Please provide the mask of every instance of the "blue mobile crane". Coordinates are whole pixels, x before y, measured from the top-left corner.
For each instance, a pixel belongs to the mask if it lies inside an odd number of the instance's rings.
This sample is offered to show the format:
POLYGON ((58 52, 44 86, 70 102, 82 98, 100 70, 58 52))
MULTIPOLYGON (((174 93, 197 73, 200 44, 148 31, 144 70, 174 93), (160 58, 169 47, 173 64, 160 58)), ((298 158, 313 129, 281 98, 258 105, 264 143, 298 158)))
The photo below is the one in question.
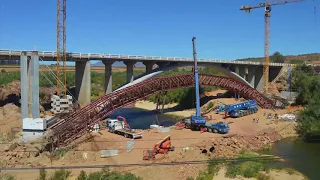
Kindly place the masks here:
POLYGON ((255 113, 258 111, 258 105, 255 100, 249 100, 240 103, 228 105, 226 105, 224 109, 225 113, 225 117, 229 117, 228 116, 236 118, 236 117, 240 117, 255 113))
POLYGON ((193 48, 194 70, 195 86, 196 108, 196 114, 191 116, 191 119, 185 119, 184 122, 186 128, 189 128, 193 130, 197 130, 204 129, 209 132, 227 133, 229 130, 229 126, 228 124, 223 122, 219 122, 214 124, 206 122, 205 118, 202 115, 201 117, 200 106, 199 84, 198 75, 197 62, 196 51, 195 42, 196 38, 194 37, 192 38, 193 48))

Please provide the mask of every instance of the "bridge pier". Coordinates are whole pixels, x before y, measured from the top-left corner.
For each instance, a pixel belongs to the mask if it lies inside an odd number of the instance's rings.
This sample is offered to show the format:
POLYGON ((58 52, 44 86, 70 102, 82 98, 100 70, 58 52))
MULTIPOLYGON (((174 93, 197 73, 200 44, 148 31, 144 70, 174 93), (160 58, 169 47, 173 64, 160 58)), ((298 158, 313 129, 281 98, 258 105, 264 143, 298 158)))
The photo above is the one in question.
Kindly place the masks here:
POLYGON ((40 114, 39 99, 39 59, 38 52, 33 52, 31 58, 31 73, 30 77, 31 79, 31 83, 32 103, 32 118, 40 118, 40 114))
POLYGON ((32 52, 31 58, 32 59, 28 60, 28 55, 27 57, 26 52, 22 52, 22 54, 20 57, 20 77, 21 99, 21 117, 22 119, 29 118, 38 118, 40 117, 39 96, 39 57, 37 52, 32 52))
POLYGON ((236 65, 235 68, 235 73, 239 75, 240 75, 240 69, 238 65, 236 65))
POLYGON ((76 61, 75 66, 75 74, 76 92, 76 98, 80 104, 89 104, 91 101, 91 78, 90 63, 89 59, 88 61, 81 60, 83 61, 76 61))
POLYGON ((248 70, 248 77, 247 75, 248 79, 245 80, 250 83, 252 87, 255 87, 255 73, 256 67, 251 67, 250 70, 247 66, 248 70))
POLYGON ((239 71, 238 75, 242 77, 243 79, 247 80, 246 77, 246 67, 244 66, 238 66, 239 71))
POLYGON ((264 87, 263 74, 263 67, 258 66, 260 67, 256 67, 255 71, 254 88, 255 88, 259 91, 262 91, 264 87))
POLYGON ((134 66, 134 64, 137 62, 127 61, 123 63, 127 66, 127 83, 129 83, 133 82, 134 76, 133 72, 134 66))
POLYGON ((105 94, 110 94, 112 91, 112 64, 115 62, 113 61, 102 61, 105 66, 105 87, 104 85, 105 90, 105 94))
POLYGON ((28 100, 29 88, 30 88, 28 84, 28 58, 26 54, 26 52, 22 52, 22 54, 20 57, 20 78, 21 96, 21 115, 22 119, 28 118, 28 100))
POLYGON ((153 69, 153 67, 155 63, 153 62, 143 62, 143 63, 146 67, 146 73, 151 73, 153 69))

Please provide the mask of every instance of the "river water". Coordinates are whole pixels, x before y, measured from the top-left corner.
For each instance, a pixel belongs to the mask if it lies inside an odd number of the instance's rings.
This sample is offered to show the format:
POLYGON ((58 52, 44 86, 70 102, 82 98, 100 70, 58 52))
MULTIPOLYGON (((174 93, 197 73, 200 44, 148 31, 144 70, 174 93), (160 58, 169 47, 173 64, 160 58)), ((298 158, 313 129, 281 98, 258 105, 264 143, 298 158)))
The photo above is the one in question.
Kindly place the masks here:
POLYGON ((278 162, 270 164, 273 166, 289 167, 297 170, 306 176, 311 180, 320 180, 320 143, 310 143, 304 142, 300 140, 289 139, 285 139, 276 143, 269 152, 270 154, 282 157, 286 162, 278 162))
POLYGON ((160 124, 165 127, 175 125, 176 121, 168 116, 161 114, 156 115, 154 111, 152 111, 136 108, 122 108, 109 115, 109 118, 115 119, 119 116, 123 116, 127 121, 131 128, 136 129, 146 129, 150 128, 150 125, 154 124, 154 121, 157 125, 158 123, 156 120, 158 119, 160 124))

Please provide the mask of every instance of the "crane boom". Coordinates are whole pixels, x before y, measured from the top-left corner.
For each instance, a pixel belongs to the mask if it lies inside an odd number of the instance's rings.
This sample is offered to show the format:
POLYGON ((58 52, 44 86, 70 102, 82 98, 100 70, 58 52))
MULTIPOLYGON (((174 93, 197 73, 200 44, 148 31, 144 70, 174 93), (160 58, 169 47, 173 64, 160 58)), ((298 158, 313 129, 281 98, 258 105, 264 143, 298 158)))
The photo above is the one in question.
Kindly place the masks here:
POLYGON ((303 0, 279 0, 271 3, 265 2, 267 3, 260 3, 259 5, 251 6, 243 6, 239 9, 242 10, 249 10, 259 8, 267 7, 269 6, 282 5, 290 3, 305 1, 303 0))
POLYGON ((66 0, 57 0, 57 60, 57 65, 56 69, 57 77, 57 95, 59 96, 63 95, 64 97, 66 94, 66 0), (63 67, 62 71, 63 75, 63 87, 62 85, 63 90, 62 93, 60 88, 61 84, 60 77, 61 79, 60 64, 62 60, 63 62, 63 67))
POLYGON ((271 6, 277 5, 281 5, 291 3, 305 1, 303 0, 276 0, 272 1, 270 0, 266 0, 265 3, 260 3, 259 5, 251 6, 243 6, 239 9, 242 10, 243 10, 249 13, 251 9, 261 8, 265 8, 265 13, 264 18, 265 22, 265 26, 264 31, 265 29, 264 48, 264 60, 263 73, 264 87, 264 91, 266 91, 268 87, 269 81, 269 66, 270 60, 269 56, 270 36, 270 28, 271 6))

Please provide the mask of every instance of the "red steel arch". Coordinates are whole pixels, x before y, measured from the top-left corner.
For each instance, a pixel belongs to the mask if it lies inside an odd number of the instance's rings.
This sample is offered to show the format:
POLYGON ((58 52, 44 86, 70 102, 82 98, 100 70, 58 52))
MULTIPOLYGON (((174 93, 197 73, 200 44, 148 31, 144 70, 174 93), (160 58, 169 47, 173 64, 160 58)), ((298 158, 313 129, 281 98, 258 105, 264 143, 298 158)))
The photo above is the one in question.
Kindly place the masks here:
MULTIPOLYGON (((129 105, 139 100, 145 99, 147 97, 160 91, 186 87, 194 86, 194 74, 187 74, 185 75, 167 76, 163 77, 153 78, 115 92, 101 97, 97 100, 66 117, 62 120, 50 127, 52 134, 52 138, 56 141, 58 146, 63 145, 67 145, 71 142, 84 134, 90 126, 102 120, 108 115, 118 109, 129 105)), ((274 107, 273 102, 255 89, 243 83, 227 77, 199 74, 199 84, 207 86, 217 86, 235 92, 241 96, 248 99, 255 99, 259 105, 261 107, 270 109, 274 107)))

